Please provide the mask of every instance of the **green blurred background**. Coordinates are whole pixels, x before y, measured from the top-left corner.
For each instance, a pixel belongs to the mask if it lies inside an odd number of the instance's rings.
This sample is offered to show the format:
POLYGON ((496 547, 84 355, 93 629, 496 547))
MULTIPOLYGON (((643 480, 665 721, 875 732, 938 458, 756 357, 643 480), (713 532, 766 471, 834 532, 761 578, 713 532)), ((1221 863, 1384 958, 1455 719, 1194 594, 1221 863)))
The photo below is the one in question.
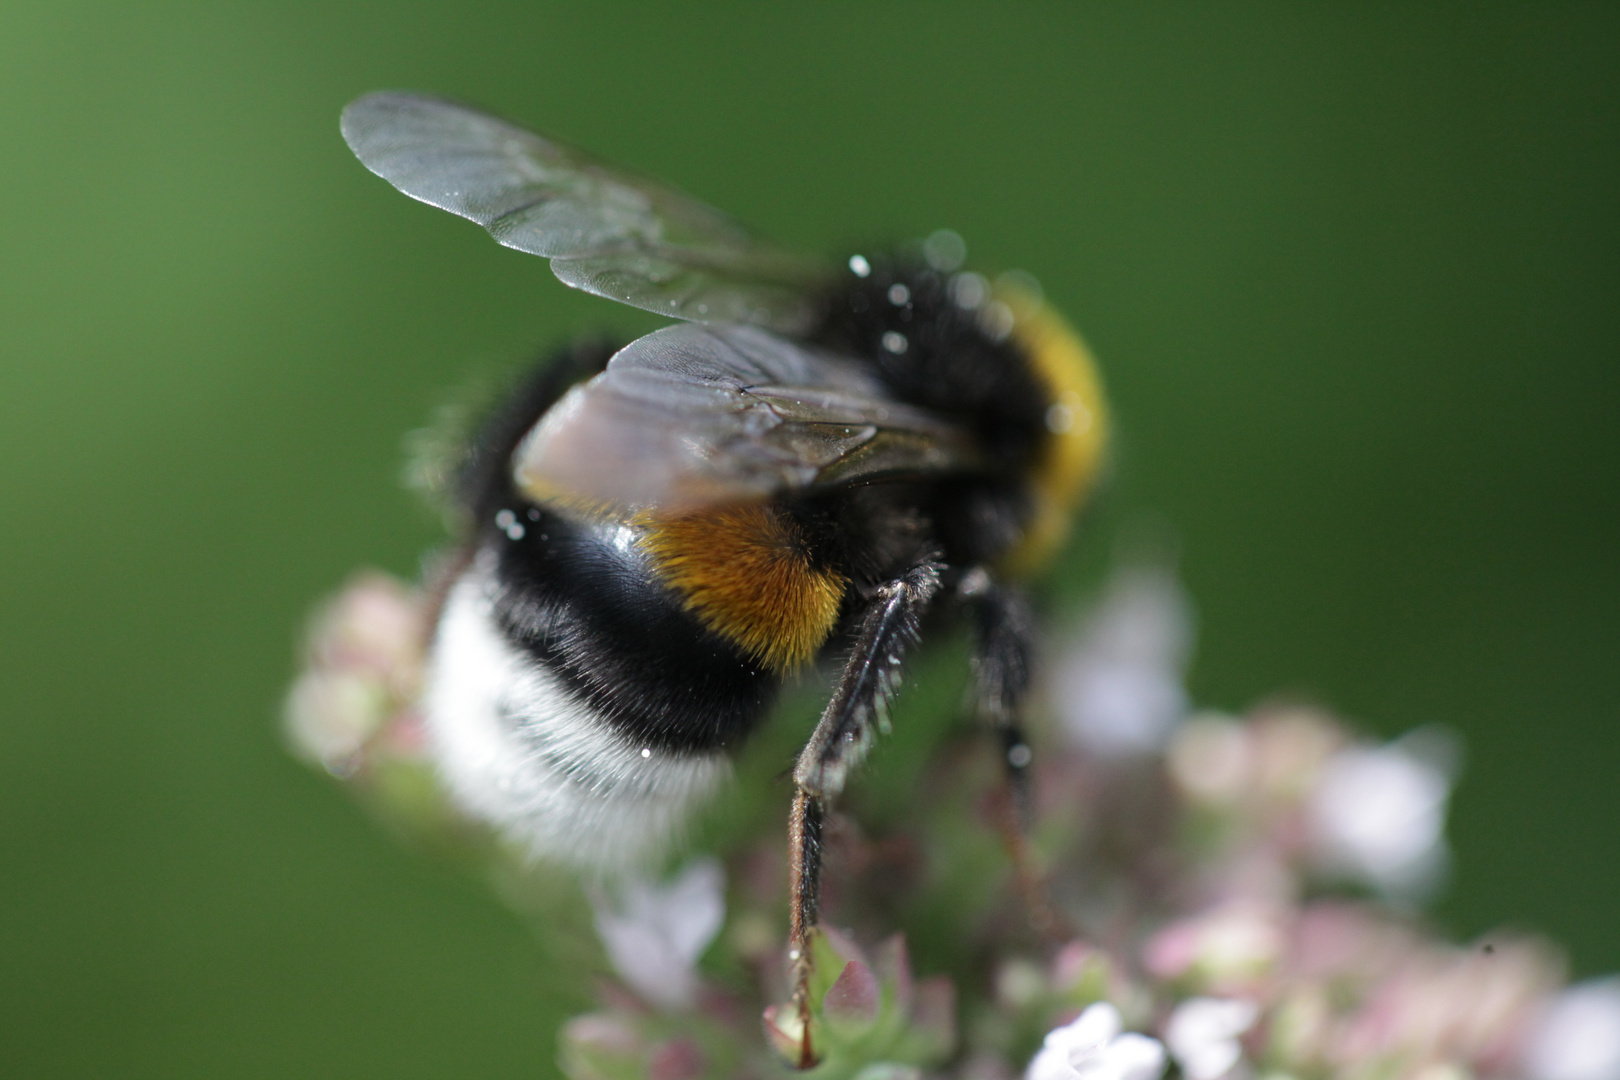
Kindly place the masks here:
POLYGON ((1385 734, 1439 722, 1465 733, 1470 758, 1452 813, 1457 873, 1437 917, 1458 936, 1513 922, 1564 941, 1578 974, 1620 969, 1620 717, 1616 493, 1620 493, 1620 7, 1612 5, 706 5, 677 11, 617 5, 279 3, 246 5, 9 0, 0 11, 0 456, 6 512, 0 522, 0 1076, 533 1076, 551 1073, 557 996, 526 931, 470 880, 393 846, 329 783, 284 755, 275 720, 307 609, 361 563, 411 574, 437 526, 398 486, 401 438, 458 384, 583 328, 647 324, 557 285, 542 261, 500 249, 473 226, 406 200, 357 165, 337 135, 339 107, 376 87, 427 89, 479 102, 683 186, 798 246, 824 250, 954 226, 980 264, 1033 270, 1103 357, 1122 432, 1118 476, 1093 546, 1117 523, 1155 514, 1178 535, 1203 634, 1192 685, 1200 701, 1237 708, 1277 689, 1312 694, 1385 734))

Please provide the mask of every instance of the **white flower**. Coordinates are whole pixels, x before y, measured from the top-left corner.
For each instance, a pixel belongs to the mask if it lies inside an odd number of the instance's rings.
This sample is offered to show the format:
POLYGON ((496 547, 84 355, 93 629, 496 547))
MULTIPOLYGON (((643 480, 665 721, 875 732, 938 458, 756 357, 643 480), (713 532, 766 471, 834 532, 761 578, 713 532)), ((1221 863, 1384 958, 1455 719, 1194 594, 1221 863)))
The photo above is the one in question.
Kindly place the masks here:
POLYGON ((691 1005, 697 986, 695 963, 724 924, 724 871, 716 859, 700 859, 689 865, 679 877, 663 885, 635 879, 623 885, 615 901, 593 897, 596 927, 617 973, 646 1000, 672 1010, 691 1005))
POLYGON ((1074 647, 1056 663, 1055 686, 1063 728, 1072 742, 1090 752, 1109 757, 1140 755, 1161 749, 1189 709, 1182 679, 1194 637, 1191 603, 1172 573, 1158 567, 1137 567, 1116 572, 1074 647))
POLYGON ((1447 868, 1448 854, 1443 835, 1455 749, 1449 735, 1426 729, 1381 747, 1353 746, 1335 753, 1326 764, 1309 809, 1321 859, 1332 869, 1366 881, 1387 894, 1419 899, 1432 892, 1447 868))
POLYGON ((319 765, 337 777, 352 775, 365 745, 387 718, 390 701, 378 681, 364 674, 316 668, 304 672, 293 686, 284 709, 284 729, 293 752, 303 760, 319 765))
POLYGON ((1555 996, 1537 1021, 1526 1046, 1523 1063, 1526 1073, 1535 1080, 1620 1080, 1620 977, 1578 983, 1555 996))
POLYGON ((1215 1080, 1231 1071, 1241 1058, 1242 1050, 1238 1037, 1250 1028, 1258 1017, 1258 1005, 1248 1000, 1195 997, 1180 1003, 1172 1013, 1164 1030, 1165 1041, 1188 1080, 1215 1080))
POLYGON ((1158 1080, 1166 1065, 1164 1049, 1157 1040, 1135 1033, 1121 1033, 1122 1021, 1118 1010, 1110 1003, 1100 1002, 1090 1006, 1075 1020, 1048 1033, 1041 1048, 1026 1070, 1025 1080, 1158 1080))

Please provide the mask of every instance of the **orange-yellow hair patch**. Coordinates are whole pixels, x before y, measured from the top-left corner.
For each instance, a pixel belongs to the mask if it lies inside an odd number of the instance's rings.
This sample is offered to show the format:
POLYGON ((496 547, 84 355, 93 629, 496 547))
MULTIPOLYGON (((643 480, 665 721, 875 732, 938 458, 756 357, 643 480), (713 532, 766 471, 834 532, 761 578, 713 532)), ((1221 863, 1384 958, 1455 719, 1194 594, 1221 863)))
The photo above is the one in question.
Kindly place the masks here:
POLYGON ((825 642, 836 624, 847 580, 842 574, 812 566, 799 530, 782 511, 767 504, 749 504, 665 519, 646 520, 642 542, 661 578, 682 596, 686 605, 707 626, 772 669, 785 670, 808 662, 825 642))

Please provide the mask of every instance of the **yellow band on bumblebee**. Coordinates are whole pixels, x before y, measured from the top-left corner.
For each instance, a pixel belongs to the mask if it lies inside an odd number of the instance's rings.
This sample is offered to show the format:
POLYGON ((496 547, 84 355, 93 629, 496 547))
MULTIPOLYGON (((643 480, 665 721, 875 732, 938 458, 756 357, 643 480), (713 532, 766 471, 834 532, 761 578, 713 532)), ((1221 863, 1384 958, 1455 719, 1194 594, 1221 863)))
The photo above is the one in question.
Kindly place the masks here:
POLYGON ((997 286, 996 298, 1009 306, 1014 316, 1012 336, 1049 392, 1050 403, 1045 418, 1047 438, 1031 472, 1029 489, 1034 506, 1022 540, 1003 558, 1001 570, 1016 577, 1037 571, 1051 558, 1067 536, 1072 517, 1094 485, 1104 460, 1108 437, 1108 413, 1099 371, 1087 345, 1065 319, 1037 296, 1022 288, 997 286))

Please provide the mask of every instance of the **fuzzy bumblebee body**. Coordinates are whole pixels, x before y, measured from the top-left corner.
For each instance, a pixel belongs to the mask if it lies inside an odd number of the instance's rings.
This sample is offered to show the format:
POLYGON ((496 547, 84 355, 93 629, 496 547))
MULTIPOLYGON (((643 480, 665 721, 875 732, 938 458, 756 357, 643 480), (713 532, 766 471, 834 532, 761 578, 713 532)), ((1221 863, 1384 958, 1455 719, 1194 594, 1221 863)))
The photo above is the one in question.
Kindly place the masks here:
POLYGON ((949 277, 924 265, 848 276, 815 337, 868 360, 875 398, 928 408, 974 429, 990 449, 980 470, 887 478, 788 497, 727 503, 669 514, 592 512, 526 490, 510 463, 525 439, 567 392, 566 380, 593 376, 612 356, 606 347, 576 352, 544 368, 482 434, 461 495, 475 523, 475 555, 448 594, 436 639, 427 711, 445 773, 462 804, 526 843, 534 854, 594 869, 634 865, 660 854, 691 809, 725 777, 727 756, 767 717, 784 677, 845 640, 852 612, 884 582, 932 555, 951 588, 969 566, 1034 565, 1056 539, 1090 480, 1102 445, 1100 396, 1084 349, 1047 309, 1027 301, 1003 340, 949 296, 949 277), (907 335, 903 353, 883 348, 884 334, 907 335))
POLYGON ((410 195, 481 223, 503 244, 547 257, 564 283, 682 320, 622 347, 578 346, 541 369, 488 423, 468 455, 458 495, 471 527, 437 622, 424 707, 442 773, 459 804, 541 857, 604 873, 645 863, 664 850, 690 809, 726 776, 728 756, 766 719, 785 677, 824 655, 845 658, 828 707, 795 768, 794 942, 814 924, 821 814, 881 727, 903 654, 929 606, 949 601, 974 627, 978 718, 1000 734, 1015 784, 1029 760, 1017 717, 1028 678, 1032 625, 1012 580, 1042 565, 1093 482, 1105 447, 1105 410, 1097 375, 1081 340, 1030 290, 959 271, 960 241, 948 234, 884 257, 851 256, 845 270, 782 251, 689 197, 462 106, 408 94, 373 94, 344 111, 344 135, 364 164, 410 195))

